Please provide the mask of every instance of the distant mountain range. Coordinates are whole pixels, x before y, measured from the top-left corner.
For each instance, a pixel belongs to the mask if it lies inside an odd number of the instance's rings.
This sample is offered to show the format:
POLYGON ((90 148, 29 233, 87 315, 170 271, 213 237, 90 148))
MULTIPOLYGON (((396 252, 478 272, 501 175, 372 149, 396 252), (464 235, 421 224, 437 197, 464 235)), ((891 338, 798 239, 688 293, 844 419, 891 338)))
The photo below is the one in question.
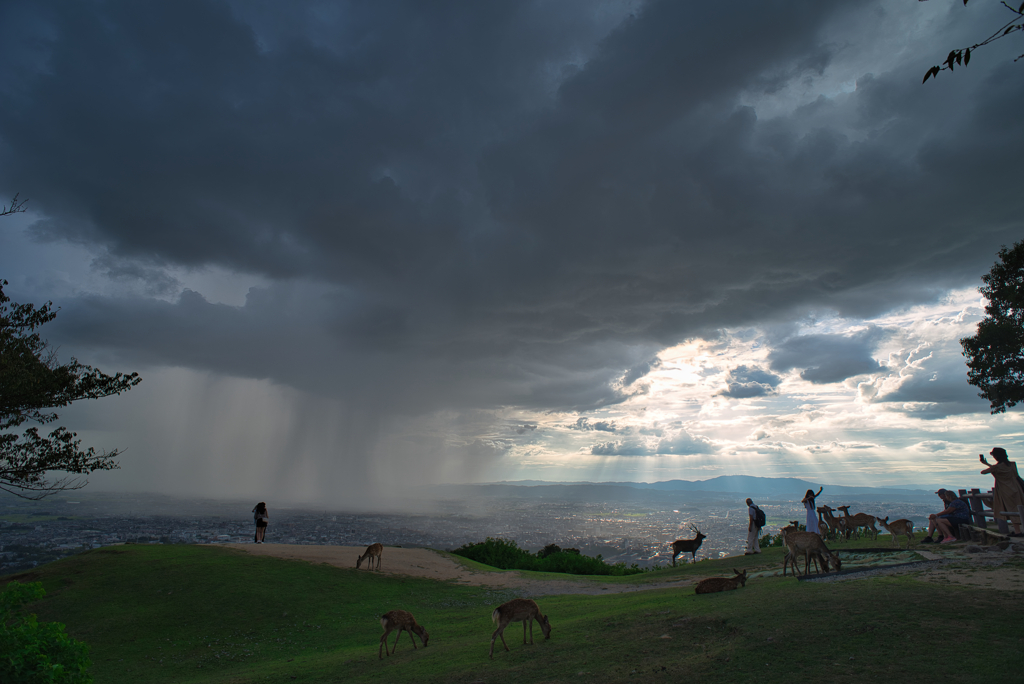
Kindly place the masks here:
POLYGON ((800 501, 808 489, 817 490, 819 486, 825 487, 821 498, 828 500, 838 498, 861 501, 922 501, 934 499, 938 487, 957 488, 954 484, 936 485, 909 485, 905 488, 891 487, 870 487, 824 484, 796 478, 772 478, 741 475, 727 475, 699 481, 673 480, 653 483, 609 482, 605 483, 524 481, 459 485, 446 485, 436 488, 439 495, 533 498, 572 501, 658 501, 669 502, 736 499, 742 500, 748 496, 756 500, 800 501))

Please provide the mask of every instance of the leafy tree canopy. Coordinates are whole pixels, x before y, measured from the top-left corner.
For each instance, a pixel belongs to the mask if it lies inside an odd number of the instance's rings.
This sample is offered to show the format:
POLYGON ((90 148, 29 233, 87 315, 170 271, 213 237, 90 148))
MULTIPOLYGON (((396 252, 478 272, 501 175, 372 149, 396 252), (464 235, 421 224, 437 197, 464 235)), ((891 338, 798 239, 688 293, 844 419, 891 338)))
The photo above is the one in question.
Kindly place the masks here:
POLYGON ((125 392, 142 381, 137 373, 108 375, 73 359, 64 365, 57 361, 56 354, 36 331, 57 316, 51 302, 37 308, 31 304, 15 304, 2 290, 7 281, 0 281, 0 489, 26 498, 37 499, 59 491, 83 487, 87 482, 73 476, 118 468, 114 458, 121 452, 117 450, 97 454, 91 447, 83 451, 75 433, 59 426, 46 436, 41 436, 36 426, 29 427, 21 434, 12 431, 25 423, 50 424, 59 419, 53 410, 83 399, 95 399, 125 392), (50 479, 50 471, 69 473, 65 477, 50 479))
POLYGON ((977 334, 960 340, 967 362, 969 383, 981 389, 980 396, 990 401, 992 414, 1002 413, 1024 400, 1024 240, 1008 249, 1004 246, 998 253, 999 259, 988 274, 981 277, 984 285, 979 291, 989 300, 986 306, 986 318, 979 323, 977 334))

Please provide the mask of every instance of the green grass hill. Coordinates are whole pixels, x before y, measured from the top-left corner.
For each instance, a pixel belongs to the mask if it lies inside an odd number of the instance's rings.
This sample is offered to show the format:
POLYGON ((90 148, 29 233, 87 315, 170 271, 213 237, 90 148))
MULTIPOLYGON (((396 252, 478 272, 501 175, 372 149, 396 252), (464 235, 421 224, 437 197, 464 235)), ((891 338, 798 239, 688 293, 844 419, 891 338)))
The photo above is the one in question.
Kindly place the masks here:
MULTIPOLYGON (((254 556, 233 550, 208 546, 131 545, 100 548, 0 580, 42 581, 48 596, 28 607, 42 619, 64 622, 70 635, 89 644, 96 683, 405 682, 481 683, 540 682, 848 682, 983 682, 1019 678, 1024 670, 1024 592, 921 581, 914 573, 832 583, 799 582, 790 577, 757 577, 735 592, 696 596, 691 587, 593 595, 537 596, 554 629, 548 642, 535 625, 533 646, 523 646, 518 623, 507 628, 508 654, 497 644, 494 660, 488 660, 492 608, 516 595, 511 592, 254 556), (410 611, 430 633, 429 648, 415 650, 404 633, 394 656, 378 661, 379 616, 396 607, 410 611)), ((770 549, 758 557, 728 558, 644 573, 643 583, 687 577, 728 576, 733 568, 781 567, 781 549, 770 549)), ((636 585, 637 577, 601 578, 602 582, 636 585)), ((1019 556, 1003 565, 1024 572, 1019 556)))

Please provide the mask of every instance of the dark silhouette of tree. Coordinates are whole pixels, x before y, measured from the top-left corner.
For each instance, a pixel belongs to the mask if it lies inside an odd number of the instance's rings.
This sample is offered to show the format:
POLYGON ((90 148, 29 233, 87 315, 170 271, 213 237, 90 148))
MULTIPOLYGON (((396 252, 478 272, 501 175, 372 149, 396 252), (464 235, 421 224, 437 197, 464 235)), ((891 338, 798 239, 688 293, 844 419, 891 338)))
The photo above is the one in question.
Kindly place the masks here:
MULTIPOLYGON (((938 73, 945 70, 953 71, 955 65, 968 65, 973 51, 1003 38, 1015 32, 1024 30, 1024 2, 1016 9, 1003 0, 1001 4, 1014 14, 1012 18, 986 39, 969 47, 951 50, 942 64, 933 66, 927 71, 922 82, 926 82, 931 77, 937 77, 938 73)), ((1015 58, 1014 62, 1024 58, 1024 54, 1015 58)), ((965 7, 969 0, 963 0, 965 7)))
POLYGON ((992 414, 1002 413, 1024 400, 1024 240, 1010 248, 1002 247, 998 254, 1000 260, 995 263, 990 272, 982 277, 984 285, 979 291, 989 300, 986 306, 986 318, 979 323, 977 334, 960 340, 967 362, 969 383, 981 389, 979 395, 990 402, 992 414))
MULTIPOLYGON (((69 363, 60 364, 54 352, 36 330, 57 316, 51 301, 38 308, 31 304, 15 304, 3 291, 7 280, 0 280, 0 489, 28 499, 39 499, 59 491, 82 488, 88 482, 75 476, 119 468, 115 460, 119 450, 97 454, 93 448, 82 450, 74 432, 60 426, 45 436, 40 435, 37 426, 29 427, 21 434, 12 431, 25 423, 49 424, 59 419, 52 409, 67 406, 78 400, 100 398, 127 391, 142 381, 137 373, 107 375, 72 358, 69 363), (50 472, 63 472, 69 475, 51 480, 50 472)), ((10 206, 1 208, 0 217, 24 211, 24 201, 19 202, 17 194, 10 206)))

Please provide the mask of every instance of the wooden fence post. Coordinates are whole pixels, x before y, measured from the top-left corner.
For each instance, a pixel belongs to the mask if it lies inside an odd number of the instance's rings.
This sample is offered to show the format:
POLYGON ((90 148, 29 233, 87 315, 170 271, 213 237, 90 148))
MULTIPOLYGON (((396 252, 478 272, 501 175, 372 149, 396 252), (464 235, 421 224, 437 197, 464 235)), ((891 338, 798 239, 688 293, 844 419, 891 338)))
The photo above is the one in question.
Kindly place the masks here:
MULTIPOLYGON (((976 525, 981 527, 987 530, 987 525, 984 514, 984 506, 982 502, 979 489, 970 489, 970 497, 968 500, 972 513, 972 517, 976 525)), ((966 494, 965 490, 960 490, 962 497, 966 494)))

